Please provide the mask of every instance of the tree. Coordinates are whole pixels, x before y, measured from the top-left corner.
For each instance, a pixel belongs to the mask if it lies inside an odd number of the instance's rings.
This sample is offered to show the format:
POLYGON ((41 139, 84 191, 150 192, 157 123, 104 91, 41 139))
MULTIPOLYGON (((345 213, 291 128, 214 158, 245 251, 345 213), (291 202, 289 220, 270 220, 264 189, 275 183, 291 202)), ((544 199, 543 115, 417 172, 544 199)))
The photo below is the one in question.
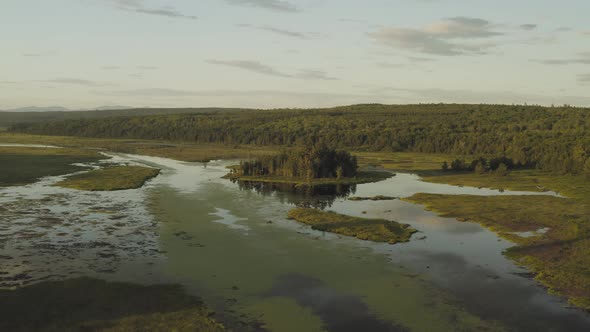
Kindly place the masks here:
POLYGON ((448 165, 447 161, 444 161, 442 165, 442 169, 443 171, 447 171, 449 169, 449 165, 448 165))
POLYGON ((504 176, 508 175, 509 171, 508 172, 508 168, 505 163, 500 163, 498 167, 495 171, 495 174, 500 176, 504 176))

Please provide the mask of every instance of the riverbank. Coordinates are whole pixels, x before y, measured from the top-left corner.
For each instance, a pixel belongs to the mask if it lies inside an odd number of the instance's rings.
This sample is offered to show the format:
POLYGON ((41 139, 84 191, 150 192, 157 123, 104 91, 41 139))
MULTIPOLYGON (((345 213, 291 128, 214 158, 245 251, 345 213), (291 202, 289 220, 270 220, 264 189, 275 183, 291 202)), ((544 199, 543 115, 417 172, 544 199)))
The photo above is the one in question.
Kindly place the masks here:
POLYGON ((160 169, 138 166, 110 166, 108 167, 90 171, 69 176, 64 180, 57 183, 54 185, 66 188, 89 191, 107 191, 122 190, 140 188, 149 180, 155 177, 160 173, 160 169))

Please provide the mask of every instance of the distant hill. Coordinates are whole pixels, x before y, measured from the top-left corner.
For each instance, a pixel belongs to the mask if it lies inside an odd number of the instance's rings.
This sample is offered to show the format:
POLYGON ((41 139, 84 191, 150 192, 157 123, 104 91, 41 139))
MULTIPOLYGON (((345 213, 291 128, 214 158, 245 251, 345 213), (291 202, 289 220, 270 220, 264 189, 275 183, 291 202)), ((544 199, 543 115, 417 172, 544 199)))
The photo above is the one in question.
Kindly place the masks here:
POLYGON ((9 127, 15 124, 22 123, 38 123, 54 121, 88 119, 96 119, 123 116, 163 115, 170 114, 203 113, 226 112, 238 111, 244 109, 232 108, 139 108, 119 109, 121 108, 111 109, 116 106, 106 106, 98 108, 98 110, 70 110, 64 107, 57 106, 51 107, 27 107, 4 111, 0 111, 0 127, 9 127))

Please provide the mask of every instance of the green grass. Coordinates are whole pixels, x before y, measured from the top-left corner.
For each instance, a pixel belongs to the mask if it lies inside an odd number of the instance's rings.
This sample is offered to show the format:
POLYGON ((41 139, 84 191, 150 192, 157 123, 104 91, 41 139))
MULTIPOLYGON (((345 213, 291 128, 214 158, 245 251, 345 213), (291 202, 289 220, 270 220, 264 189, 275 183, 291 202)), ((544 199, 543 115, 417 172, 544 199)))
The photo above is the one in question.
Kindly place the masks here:
POLYGON ((361 218, 338 214, 330 211, 327 212, 315 209, 307 208, 296 208, 289 211, 288 217, 302 223, 311 225, 312 229, 340 234, 355 237, 359 239, 377 242, 386 242, 392 244, 409 241, 410 236, 417 231, 405 224, 401 224, 396 222, 382 219, 371 219, 361 218))
POLYGON ((46 332, 83 331, 224 331, 224 327, 210 317, 212 313, 198 298, 187 295, 179 285, 161 285, 145 286, 123 283, 117 283, 88 278, 80 278, 56 282, 45 282, 15 290, 0 290, 0 309, 2 316, 0 323, 0 331, 22 332, 35 331, 46 332))
POLYGON ((344 184, 348 185, 353 184, 371 183, 381 181, 394 175, 388 172, 366 171, 358 172, 357 177, 343 178, 313 178, 311 179, 307 178, 289 177, 267 176, 237 176, 230 174, 226 175, 225 178, 239 180, 237 181, 252 182, 283 183, 293 184, 299 186, 333 185, 344 184))
POLYGON ((590 311, 590 206, 587 201, 546 196, 488 196, 417 194, 404 200, 423 205, 442 216, 455 218, 459 220, 476 222, 497 232, 503 237, 515 242, 517 246, 509 249, 505 254, 534 273, 537 279, 549 288, 553 292, 567 297, 572 303, 590 311), (532 237, 522 237, 512 233, 538 230, 542 228, 550 229, 544 234, 539 234, 532 237))
POLYGON ((89 191, 109 191, 131 189, 138 188, 144 185, 146 181, 158 175, 160 171, 159 169, 137 166, 113 166, 70 176, 66 179, 55 185, 61 187, 89 191))
POLYGON ((76 149, 31 148, 19 147, 0 147, 0 186, 6 186, 23 185, 33 183, 42 177, 62 175, 85 169, 71 164, 75 163, 83 163, 94 162, 106 158, 95 151, 76 149))

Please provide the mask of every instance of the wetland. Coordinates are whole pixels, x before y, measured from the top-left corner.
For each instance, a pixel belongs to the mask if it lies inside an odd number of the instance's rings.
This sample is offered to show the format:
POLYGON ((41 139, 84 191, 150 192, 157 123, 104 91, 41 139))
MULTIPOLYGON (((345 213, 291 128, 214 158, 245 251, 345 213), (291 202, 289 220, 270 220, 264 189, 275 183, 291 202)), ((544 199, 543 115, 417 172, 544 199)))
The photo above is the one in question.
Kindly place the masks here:
MULTIPOLYGON (((532 278, 530 272, 502 254, 506 251, 512 255, 515 246, 538 241, 537 237, 517 236, 518 232, 549 228, 546 234, 568 234, 571 230, 552 231, 556 226, 543 220, 515 228, 490 229, 464 220, 470 219, 490 227, 465 212, 441 215, 442 209, 417 200, 424 194, 471 198, 475 206, 484 204, 478 200, 517 200, 521 199, 564 200, 557 193, 499 190, 423 182, 417 174, 403 173, 372 183, 345 185, 299 186, 282 183, 239 182, 222 178, 236 161, 187 162, 152 156, 104 152, 99 158, 76 161, 77 167, 61 174, 47 173, 31 183, 0 187, 0 302, 3 306, 52 291, 69 298, 63 287, 85 283, 107 288, 121 289, 148 294, 153 287, 166 298, 161 308, 144 305, 132 310, 125 308, 113 309, 111 315, 99 315, 101 304, 72 316, 47 322, 56 330, 75 330, 81 326, 102 330, 132 330, 135 325, 154 326, 191 317, 193 322, 236 331, 347 331, 518 330, 585 331, 590 325, 587 313, 568 306, 564 298, 550 294, 532 278), (292 209, 312 209, 313 214, 342 215, 352 219, 391 221, 417 231, 405 242, 393 244, 368 241, 311 227, 287 218, 292 209), (113 191, 81 191, 55 185, 72 175, 120 167, 137 166, 161 171, 138 188, 113 191), (352 197, 371 198, 375 197, 400 198, 348 200, 352 197)), ((86 299, 74 298, 55 308, 56 312, 70 311, 86 299)), ((26 330, 26 322, 14 319, 7 326, 26 330)), ((104 297, 115 301, 117 292, 105 290, 104 297)), ((40 155, 49 149, 28 147, 40 155)))

